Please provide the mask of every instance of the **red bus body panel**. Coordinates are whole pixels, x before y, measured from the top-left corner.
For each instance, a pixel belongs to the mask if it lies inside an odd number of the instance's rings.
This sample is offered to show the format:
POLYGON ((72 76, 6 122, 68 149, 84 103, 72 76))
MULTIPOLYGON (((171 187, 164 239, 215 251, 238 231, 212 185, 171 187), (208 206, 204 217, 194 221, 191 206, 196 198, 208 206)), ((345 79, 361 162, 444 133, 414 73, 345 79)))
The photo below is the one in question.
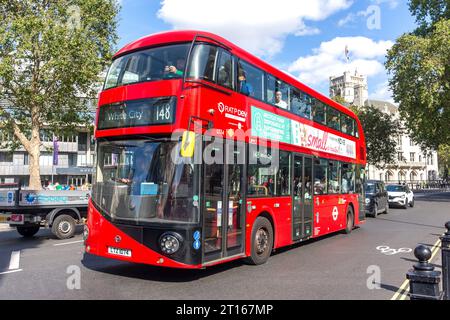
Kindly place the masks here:
MULTIPOLYGON (((274 68, 268 64, 224 39, 213 34, 199 31, 172 31, 148 36, 127 45, 117 53, 115 57, 146 48, 172 43, 191 43, 198 34, 208 37, 200 40, 215 43, 228 47, 231 53, 251 63, 257 67, 302 90, 306 93, 356 120, 360 137, 356 138, 303 118, 292 113, 269 105, 263 102, 224 88, 216 88, 214 84, 184 83, 181 79, 139 83, 104 90, 99 96, 99 108, 112 103, 156 97, 177 96, 177 104, 175 122, 171 125, 162 125, 104 130, 96 130, 95 138, 121 137, 145 134, 150 135, 169 135, 177 130, 183 131, 188 129, 190 117, 194 116, 212 121, 214 125, 213 135, 228 136, 227 130, 233 127, 233 122, 218 110, 219 103, 237 110, 246 119, 240 130, 245 131, 251 128, 251 106, 286 117, 355 142, 356 146, 356 160, 283 143, 279 143, 281 149, 313 156, 364 165, 366 152, 365 140, 361 124, 353 112, 303 84, 294 78, 274 68)), ((89 235, 85 245, 90 247, 89 253, 101 256, 125 261, 177 268, 200 268, 205 266, 184 264, 163 256, 129 237, 101 215, 90 202, 88 219, 89 235), (118 247, 114 240, 117 235, 121 237, 120 247, 132 249, 132 258, 120 257, 108 254, 107 246, 118 247), (164 263, 159 263, 162 257, 164 263)), ((245 255, 250 256, 250 248, 252 227, 256 218, 263 213, 269 215, 274 224, 274 249, 293 244, 292 235, 292 196, 272 198, 247 198, 247 208, 251 202, 252 210, 246 211, 245 240, 245 255)), ((351 205, 355 213, 355 226, 363 222, 358 219, 358 212, 365 209, 359 207, 358 194, 332 195, 314 196, 314 220, 311 238, 315 238, 345 229, 347 208, 351 205)), ((252 138, 235 135, 232 137, 252 143, 252 138)), ((237 259, 233 256, 230 260, 237 259)))

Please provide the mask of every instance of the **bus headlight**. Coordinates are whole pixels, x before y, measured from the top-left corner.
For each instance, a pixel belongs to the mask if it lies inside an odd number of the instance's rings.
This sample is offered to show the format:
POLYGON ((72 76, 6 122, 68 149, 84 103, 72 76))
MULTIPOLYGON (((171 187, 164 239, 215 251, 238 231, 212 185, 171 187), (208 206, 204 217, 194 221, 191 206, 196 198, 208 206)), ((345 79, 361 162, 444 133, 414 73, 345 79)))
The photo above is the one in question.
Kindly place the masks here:
POLYGON ((159 240, 159 245, 163 253, 168 254, 173 254, 177 252, 181 246, 181 244, 183 240, 182 236, 177 233, 173 232, 167 232, 163 234, 162 234, 159 240))

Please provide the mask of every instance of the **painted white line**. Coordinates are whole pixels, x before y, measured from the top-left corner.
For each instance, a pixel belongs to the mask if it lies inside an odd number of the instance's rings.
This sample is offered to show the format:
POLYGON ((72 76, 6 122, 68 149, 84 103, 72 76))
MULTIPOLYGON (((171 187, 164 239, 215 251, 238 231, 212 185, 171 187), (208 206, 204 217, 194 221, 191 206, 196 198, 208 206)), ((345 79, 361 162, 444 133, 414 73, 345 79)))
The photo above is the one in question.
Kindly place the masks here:
POLYGON ((10 270, 5 272, 1 272, 0 275, 14 273, 23 271, 23 269, 18 269, 14 270, 10 270))
POLYGON ((19 269, 20 265, 20 251, 14 251, 11 253, 11 257, 9 266, 9 270, 12 270, 19 269))
POLYGON ((80 243, 81 243, 85 240, 79 240, 77 241, 67 242, 63 243, 59 243, 52 245, 55 246, 61 246, 73 244, 80 243))

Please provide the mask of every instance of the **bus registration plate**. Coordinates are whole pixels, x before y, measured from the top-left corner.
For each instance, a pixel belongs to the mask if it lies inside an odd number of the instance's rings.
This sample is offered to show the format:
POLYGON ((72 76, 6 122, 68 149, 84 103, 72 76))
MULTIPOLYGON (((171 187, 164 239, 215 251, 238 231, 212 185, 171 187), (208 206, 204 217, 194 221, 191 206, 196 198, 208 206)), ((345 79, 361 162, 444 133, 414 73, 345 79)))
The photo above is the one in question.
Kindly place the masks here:
POLYGON ((113 247, 108 247, 108 253, 114 255, 129 257, 132 257, 132 253, 131 250, 126 249, 122 249, 113 247))

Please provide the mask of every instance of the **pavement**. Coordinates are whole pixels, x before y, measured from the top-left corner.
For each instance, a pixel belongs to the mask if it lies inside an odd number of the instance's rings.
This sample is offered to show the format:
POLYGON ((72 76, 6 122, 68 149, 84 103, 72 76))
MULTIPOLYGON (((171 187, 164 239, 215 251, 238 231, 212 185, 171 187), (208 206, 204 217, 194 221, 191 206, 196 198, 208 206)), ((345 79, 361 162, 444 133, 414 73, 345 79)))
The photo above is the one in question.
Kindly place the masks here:
POLYGON ((445 232, 444 225, 450 218, 450 192, 417 196, 414 209, 390 209, 389 214, 369 219, 349 235, 335 234, 277 251, 264 266, 251 266, 237 261, 201 270, 179 270, 132 264, 96 257, 84 253, 81 227, 74 238, 62 241, 55 239, 48 230, 41 230, 33 239, 23 239, 13 230, 0 232, 0 299, 175 299, 206 299, 211 300, 241 299, 260 300, 305 299, 403 300, 407 299, 408 284, 405 280, 405 274, 416 261, 412 252, 418 244, 424 244, 435 250, 431 263, 440 271, 441 265, 438 237, 445 232))

